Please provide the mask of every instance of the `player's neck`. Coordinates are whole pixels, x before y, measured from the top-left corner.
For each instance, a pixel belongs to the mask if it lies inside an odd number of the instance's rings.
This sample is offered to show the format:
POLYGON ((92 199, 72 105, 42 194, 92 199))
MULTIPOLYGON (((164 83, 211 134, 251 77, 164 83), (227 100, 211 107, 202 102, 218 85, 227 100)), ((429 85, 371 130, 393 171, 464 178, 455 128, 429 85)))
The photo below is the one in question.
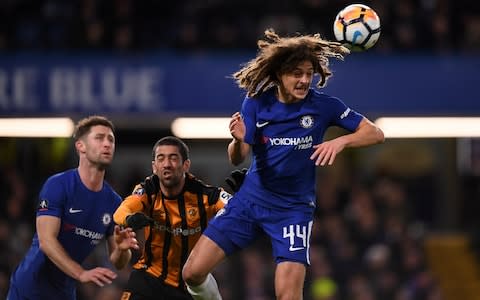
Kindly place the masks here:
POLYGON ((90 166, 83 164, 79 164, 78 170, 80 178, 82 182, 89 190, 94 191, 96 192, 101 190, 103 186, 104 177, 105 173, 105 169, 100 169, 96 166, 90 165, 90 166))
POLYGON ((304 99, 296 98, 290 94, 286 91, 281 88, 278 88, 276 92, 276 96, 278 101, 285 104, 290 104, 302 101, 304 99))

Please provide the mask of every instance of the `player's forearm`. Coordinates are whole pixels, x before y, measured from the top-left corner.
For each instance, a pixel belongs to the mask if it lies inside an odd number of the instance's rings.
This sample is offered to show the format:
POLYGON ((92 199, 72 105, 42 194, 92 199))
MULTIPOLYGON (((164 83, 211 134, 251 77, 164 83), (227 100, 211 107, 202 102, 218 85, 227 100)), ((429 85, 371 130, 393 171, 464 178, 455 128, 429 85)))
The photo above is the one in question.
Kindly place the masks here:
POLYGON ((229 143, 228 148, 228 152, 229 160, 232 165, 236 166, 242 163, 245 159, 248 152, 248 144, 245 143, 239 140, 234 139, 229 143))
POLYGON ((383 133, 374 129, 369 129, 367 130, 357 131, 357 132, 343 136, 342 138, 345 139, 345 143, 346 147, 362 147, 380 143, 384 141, 383 133))
POLYGON ((126 226, 126 217, 137 212, 144 212, 149 209, 148 199, 145 194, 140 198, 136 195, 131 195, 125 198, 124 200, 114 213, 113 218, 114 222, 119 225, 126 226))
POLYGON ((40 240, 40 248, 55 265, 62 271, 69 276, 77 280, 79 279, 80 275, 84 270, 81 265, 72 259, 67 253, 63 247, 56 238, 45 238, 40 240))
POLYGON ((118 207, 113 216, 114 222, 119 225, 126 226, 126 217, 133 213, 133 212, 126 204, 124 200, 124 203, 123 203, 118 207))
POLYGON ((346 147, 360 147, 367 146, 375 144, 383 143, 385 139, 383 131, 373 123, 365 119, 364 119, 360 125, 357 131, 351 134, 346 135, 342 137, 345 141, 346 147))
POLYGON ((122 269, 127 265, 130 260, 132 255, 130 249, 124 250, 122 250, 117 247, 115 250, 113 250, 110 256, 110 260, 113 265, 114 265, 117 270, 122 269))

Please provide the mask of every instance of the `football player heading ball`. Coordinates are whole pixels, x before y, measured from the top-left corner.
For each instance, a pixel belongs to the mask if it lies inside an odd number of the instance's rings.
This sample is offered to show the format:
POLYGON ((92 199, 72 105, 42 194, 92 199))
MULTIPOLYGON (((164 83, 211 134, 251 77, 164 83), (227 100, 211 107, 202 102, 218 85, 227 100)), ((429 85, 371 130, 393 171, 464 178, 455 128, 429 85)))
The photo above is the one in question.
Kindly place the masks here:
POLYGON ((290 37, 280 37, 272 30, 266 30, 264 39, 258 41, 259 51, 256 57, 232 75, 240 87, 248 92, 240 111, 233 114, 228 128, 233 138, 228 147, 229 160, 234 166, 241 163, 252 153, 252 161, 242 185, 225 208, 225 212, 213 219, 192 251, 183 269, 183 278, 188 286, 188 290, 194 299, 221 299, 216 282, 211 272, 224 258, 248 246, 264 233, 270 238, 274 257, 277 264, 275 272, 275 293, 278 299, 302 299, 306 268, 310 263, 309 252, 315 206, 316 167, 333 164, 337 155, 346 147, 360 147, 384 142, 384 134, 375 124, 337 98, 325 94, 311 87, 315 75, 319 75, 317 87, 323 87, 332 73, 328 66, 330 58, 342 59, 350 51, 339 43, 323 40, 319 34, 290 37), (340 126, 351 133, 324 141, 324 134, 329 126, 340 126))

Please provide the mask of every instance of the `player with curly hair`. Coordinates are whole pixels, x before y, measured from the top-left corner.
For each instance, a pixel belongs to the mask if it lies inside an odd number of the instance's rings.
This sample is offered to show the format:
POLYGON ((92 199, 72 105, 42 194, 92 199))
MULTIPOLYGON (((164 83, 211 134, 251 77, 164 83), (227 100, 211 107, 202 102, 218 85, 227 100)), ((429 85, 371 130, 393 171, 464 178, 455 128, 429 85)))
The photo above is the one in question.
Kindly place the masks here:
POLYGON ((229 160, 234 165, 241 164, 251 152, 252 161, 242 185, 227 205, 225 213, 212 220, 191 253, 183 269, 183 277, 194 299, 221 299, 215 280, 210 273, 224 258, 239 250, 248 247, 260 234, 267 234, 270 238, 274 257, 277 264, 275 272, 275 291, 277 299, 302 299, 306 267, 310 264, 309 249, 316 201, 315 196, 316 166, 332 165, 337 155, 345 148, 373 145, 384 141, 384 134, 378 127, 364 116, 352 109, 339 99, 325 94, 311 87, 315 75, 319 76, 317 88, 323 87, 332 75, 329 65, 329 58, 343 59, 350 51, 339 43, 323 40, 318 34, 289 37, 280 37, 272 30, 266 30, 264 39, 258 41, 259 52, 256 57, 233 75, 239 86, 247 92, 240 112, 234 113, 228 127, 233 138, 228 147, 229 160), (329 126, 336 126, 346 129, 349 133, 327 141, 322 140, 329 126))

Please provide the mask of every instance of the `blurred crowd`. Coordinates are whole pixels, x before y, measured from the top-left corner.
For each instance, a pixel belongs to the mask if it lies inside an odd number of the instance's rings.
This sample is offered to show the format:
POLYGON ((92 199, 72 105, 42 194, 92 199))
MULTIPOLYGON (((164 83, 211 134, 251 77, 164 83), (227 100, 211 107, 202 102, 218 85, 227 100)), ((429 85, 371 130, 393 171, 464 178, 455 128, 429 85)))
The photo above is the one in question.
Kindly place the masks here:
MULTIPOLYGON (((1 0, 0 5, 0 16, 2 23, 0 30, 0 50, 84 50, 89 49, 113 51, 136 51, 166 49, 193 51, 214 49, 231 50, 251 49, 256 47, 256 41, 269 26, 281 34, 318 33, 329 39, 333 39, 332 27, 335 16, 346 5, 351 4, 351 0, 233 0, 229 1, 221 0, 197 1, 193 0, 173 1, 149 0, 136 1, 131 0, 1 0)), ((359 2, 369 5, 376 10, 382 20, 382 36, 374 51, 391 52, 425 51, 436 52, 480 52, 480 2, 471 0, 371 0, 359 2)))

